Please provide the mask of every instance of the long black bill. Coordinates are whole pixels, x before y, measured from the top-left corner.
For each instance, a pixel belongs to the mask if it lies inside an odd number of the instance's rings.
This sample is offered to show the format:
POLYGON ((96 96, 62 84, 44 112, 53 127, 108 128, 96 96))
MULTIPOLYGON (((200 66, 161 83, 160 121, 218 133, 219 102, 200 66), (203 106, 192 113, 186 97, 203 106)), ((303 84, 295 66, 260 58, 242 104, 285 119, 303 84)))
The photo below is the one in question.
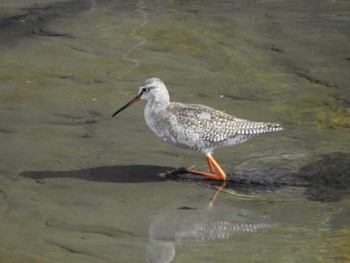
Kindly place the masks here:
POLYGON ((112 116, 113 117, 130 106, 136 103, 142 99, 140 98, 142 94, 140 94, 136 96, 130 101, 114 113, 112 116))

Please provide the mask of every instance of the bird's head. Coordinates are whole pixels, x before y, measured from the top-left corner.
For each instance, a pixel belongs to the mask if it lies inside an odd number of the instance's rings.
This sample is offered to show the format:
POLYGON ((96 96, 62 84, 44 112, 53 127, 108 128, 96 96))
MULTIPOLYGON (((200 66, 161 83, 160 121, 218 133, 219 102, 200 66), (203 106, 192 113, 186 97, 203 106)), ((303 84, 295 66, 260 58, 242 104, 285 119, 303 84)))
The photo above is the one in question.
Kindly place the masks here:
POLYGON ((146 80, 140 88, 138 94, 133 98, 126 104, 118 110, 112 115, 113 117, 125 109, 141 100, 142 99, 150 101, 165 103, 169 103, 169 95, 166 87, 164 83, 158 78, 151 78, 146 80))

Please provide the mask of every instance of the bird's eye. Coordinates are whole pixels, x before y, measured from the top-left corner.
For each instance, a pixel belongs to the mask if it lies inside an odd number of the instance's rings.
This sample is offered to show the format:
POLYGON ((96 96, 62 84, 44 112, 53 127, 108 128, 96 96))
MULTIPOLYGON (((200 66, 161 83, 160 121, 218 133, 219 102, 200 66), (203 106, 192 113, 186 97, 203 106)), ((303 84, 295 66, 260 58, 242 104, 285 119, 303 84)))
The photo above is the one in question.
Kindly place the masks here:
POLYGON ((149 88, 143 88, 142 91, 144 93, 148 92, 149 90, 149 88))

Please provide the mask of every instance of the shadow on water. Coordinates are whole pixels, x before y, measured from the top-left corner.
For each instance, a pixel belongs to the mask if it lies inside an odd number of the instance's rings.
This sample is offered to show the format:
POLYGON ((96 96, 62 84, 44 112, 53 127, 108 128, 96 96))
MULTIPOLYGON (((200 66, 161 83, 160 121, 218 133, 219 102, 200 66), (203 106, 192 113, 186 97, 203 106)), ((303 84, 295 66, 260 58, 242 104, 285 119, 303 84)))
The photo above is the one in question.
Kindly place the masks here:
POLYGON ((120 166, 111 166, 91 168, 78 170, 68 171, 34 171, 22 172, 20 176, 31 178, 39 180, 43 179, 58 178, 73 178, 91 181, 100 182, 127 183, 139 183, 156 182, 165 181, 166 179, 158 175, 172 168, 167 167, 147 165, 122 165, 120 166))
MULTIPOLYGON (((336 201, 342 198, 348 191, 350 187, 350 153, 332 153, 327 155, 323 155, 301 167, 297 173, 292 175, 269 174, 256 172, 253 174, 241 173, 229 174, 225 186, 226 189, 234 189, 245 194, 270 192, 276 189, 286 186, 298 186, 305 187, 305 196, 309 199, 315 201, 336 201)), ((100 182, 127 183, 136 183, 159 182, 170 180, 187 183, 195 183, 207 187, 217 189, 224 186, 219 182, 204 179, 200 176, 184 173, 182 168, 176 169, 169 167, 146 165, 121 165, 119 166, 113 166, 99 167, 69 171, 28 171, 20 173, 20 176, 40 180, 54 178, 74 178, 91 181, 100 182), (161 175, 168 171, 181 171, 173 173, 165 177, 161 175)))
POLYGON ((191 183, 199 185, 206 188, 214 189, 215 191, 209 203, 210 207, 214 204, 217 197, 224 188, 229 189, 233 189, 244 194, 258 193, 271 192, 274 187, 270 185, 263 185, 252 182, 248 183, 243 183, 239 180, 235 181, 233 175, 228 176, 227 182, 215 181, 206 179, 201 176, 186 173, 184 168, 175 169, 170 167, 147 165, 121 165, 119 166, 112 166, 98 167, 78 170, 66 171, 26 171, 19 174, 19 176, 34 179, 40 183, 43 179, 64 178, 72 178, 96 182, 125 183, 147 183, 154 182, 175 181, 181 183, 191 183))
MULTIPOLYGON (((159 182, 171 180, 181 183, 194 183, 209 188, 216 188, 223 186, 222 182, 205 179, 204 177, 183 172, 184 168, 175 169, 171 167, 148 165, 122 165, 118 166, 111 166, 97 167, 78 170, 64 171, 29 171, 21 172, 18 176, 39 180, 57 178, 72 178, 90 181, 99 182, 124 183, 138 183, 159 182)), ((280 186, 275 181, 275 184, 262 183, 254 180, 254 176, 246 175, 250 180, 241 180, 245 175, 243 174, 229 174, 224 187, 228 189, 233 189, 247 193, 269 191, 275 187, 280 186)))
POLYGON ((170 167, 147 165, 122 165, 118 166, 113 166, 97 167, 85 169, 68 171, 26 171, 19 174, 19 176, 34 179, 39 182, 44 179, 63 178, 72 178, 96 182, 125 183, 147 183, 154 182, 175 181, 181 183, 192 183, 207 188, 215 189, 216 191, 212 198, 212 203, 214 203, 217 196, 223 188, 230 189, 234 189, 242 193, 248 194, 260 192, 271 191, 273 187, 270 185, 263 185, 252 182, 248 183, 234 180, 234 175, 229 176, 227 181, 224 185, 219 181, 208 180, 200 176, 181 172, 184 168, 175 169, 170 167), (181 171, 178 173, 168 173, 168 171, 181 171))

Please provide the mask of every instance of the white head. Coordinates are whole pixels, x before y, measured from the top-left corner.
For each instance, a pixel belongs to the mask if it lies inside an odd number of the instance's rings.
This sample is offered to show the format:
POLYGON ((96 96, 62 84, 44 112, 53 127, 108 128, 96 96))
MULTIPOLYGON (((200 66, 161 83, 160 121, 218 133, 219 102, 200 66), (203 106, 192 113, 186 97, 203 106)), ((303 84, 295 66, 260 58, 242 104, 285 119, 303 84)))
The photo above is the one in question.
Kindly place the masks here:
POLYGON ((157 103, 161 103, 168 104, 169 102, 169 94, 167 89, 164 83, 158 78, 149 78, 151 79, 147 79, 139 89, 137 96, 136 96, 112 115, 114 118, 114 116, 128 107, 143 99, 147 100, 152 103, 156 102, 157 103))
POLYGON ((167 89, 164 83, 158 78, 149 78, 151 79, 147 79, 139 89, 139 91, 138 96, 142 99, 144 99, 150 101, 164 102, 168 103, 169 101, 169 94, 167 89))

